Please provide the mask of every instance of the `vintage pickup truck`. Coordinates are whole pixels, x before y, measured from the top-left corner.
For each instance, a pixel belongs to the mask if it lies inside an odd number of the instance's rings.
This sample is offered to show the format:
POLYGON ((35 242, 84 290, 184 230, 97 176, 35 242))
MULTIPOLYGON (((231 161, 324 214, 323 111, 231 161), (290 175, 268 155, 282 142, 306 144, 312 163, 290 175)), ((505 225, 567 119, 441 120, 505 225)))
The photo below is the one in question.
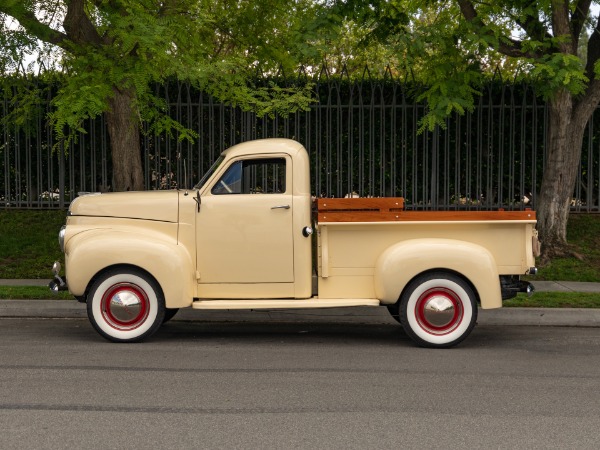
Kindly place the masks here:
POLYGON ((115 342, 140 341, 152 335, 181 308, 208 309, 264 309, 386 306, 417 344, 429 347, 451 347, 467 337, 476 323, 478 304, 483 308, 500 308, 504 299, 532 289, 519 276, 536 273, 534 254, 538 246, 535 211, 484 211, 442 212, 405 210, 403 198, 312 198, 310 185, 308 153, 300 143, 286 139, 264 139, 239 144, 226 150, 193 189, 83 195, 71 203, 66 224, 59 233, 59 242, 65 254, 65 278, 60 278, 60 263, 55 264, 52 290, 67 289, 81 302, 86 302, 89 319, 100 335, 115 342))

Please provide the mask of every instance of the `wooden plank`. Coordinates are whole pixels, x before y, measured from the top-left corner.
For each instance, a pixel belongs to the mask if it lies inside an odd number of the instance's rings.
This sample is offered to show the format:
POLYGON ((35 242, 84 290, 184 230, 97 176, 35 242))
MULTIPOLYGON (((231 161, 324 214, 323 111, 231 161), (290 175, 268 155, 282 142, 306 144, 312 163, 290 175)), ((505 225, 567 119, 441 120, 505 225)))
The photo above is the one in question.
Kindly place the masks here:
POLYGON ((401 211, 393 213, 388 213, 372 211, 331 211, 319 212, 318 217, 318 222, 413 222, 470 221, 529 221, 536 220, 536 215, 535 211, 529 210, 523 211, 401 211))
POLYGON ((318 217, 318 222, 378 222, 397 221, 401 221, 400 216, 400 212, 391 212, 363 211, 326 211, 324 212, 319 212, 318 217))
POLYGON ((386 212, 402 210, 404 207, 404 198, 400 197, 396 198, 391 197, 387 198, 317 198, 317 207, 319 212, 328 211, 379 211, 386 212))

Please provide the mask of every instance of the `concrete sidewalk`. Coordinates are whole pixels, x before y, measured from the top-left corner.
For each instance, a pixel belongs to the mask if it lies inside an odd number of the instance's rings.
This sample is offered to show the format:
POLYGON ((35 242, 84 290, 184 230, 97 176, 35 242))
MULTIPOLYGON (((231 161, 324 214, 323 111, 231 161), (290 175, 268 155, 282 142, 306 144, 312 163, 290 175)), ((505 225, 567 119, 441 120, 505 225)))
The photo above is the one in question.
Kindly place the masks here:
POLYGON ((559 281, 531 281, 537 292, 570 292, 593 293, 600 293, 600 283, 590 282, 581 282, 559 281))
MULTIPOLYGON (((173 320, 216 322, 248 322, 267 323, 271 322, 312 323, 396 324, 395 320, 390 316, 386 308, 366 307, 346 308, 289 310, 251 310, 199 311, 188 308, 180 310, 173 320)), ((479 310, 478 323, 482 325, 552 326, 600 327, 600 309, 538 308, 502 308, 493 310, 479 310)), ((86 305, 72 300, 0 300, 0 318, 87 319, 86 305)), ((600 292, 600 283, 568 282, 537 281, 533 283, 538 292, 600 292)), ((46 286, 50 280, 0 280, 0 286, 46 286)), ((52 295, 49 290, 48 297, 52 295)))

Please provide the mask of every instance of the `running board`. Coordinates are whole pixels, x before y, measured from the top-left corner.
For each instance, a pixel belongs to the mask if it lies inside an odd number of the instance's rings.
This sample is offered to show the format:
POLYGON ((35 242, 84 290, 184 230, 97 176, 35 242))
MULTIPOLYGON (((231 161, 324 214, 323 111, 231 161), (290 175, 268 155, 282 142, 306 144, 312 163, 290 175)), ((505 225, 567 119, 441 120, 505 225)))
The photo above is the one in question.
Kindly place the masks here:
POLYGON ((206 299, 194 301, 192 305, 193 309, 215 310, 258 309, 292 309, 315 308, 357 307, 358 306, 380 306, 380 301, 376 299, 325 299, 313 298, 300 300, 290 299, 265 299, 239 300, 235 299, 231 300, 216 300, 206 299))

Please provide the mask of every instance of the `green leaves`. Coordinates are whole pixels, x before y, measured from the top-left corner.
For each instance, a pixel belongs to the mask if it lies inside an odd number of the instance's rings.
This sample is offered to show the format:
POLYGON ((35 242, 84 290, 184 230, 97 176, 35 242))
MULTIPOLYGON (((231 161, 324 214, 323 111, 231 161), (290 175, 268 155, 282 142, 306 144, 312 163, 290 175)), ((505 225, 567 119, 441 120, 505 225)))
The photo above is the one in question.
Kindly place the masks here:
POLYGON ((473 86, 478 85, 480 81, 476 72, 464 72, 448 73, 446 79, 438 78, 428 86, 423 87, 424 91, 417 99, 419 101, 427 100, 428 109, 425 115, 420 122, 419 133, 427 130, 432 131, 437 125, 445 129, 446 118, 453 113, 463 114, 468 111, 472 111, 474 107, 474 97, 481 93, 473 86))
POLYGON ((589 81, 585 75, 582 61, 577 56, 559 53, 555 53, 543 57, 536 61, 531 61, 533 67, 531 73, 532 77, 538 81, 539 91, 547 98, 551 97, 554 93, 561 89, 566 89, 572 94, 576 96, 584 92, 589 81))
MULTIPOLYGON (((360 10, 356 17, 367 17, 373 22, 365 26, 373 30, 371 36, 394 49, 398 58, 400 74, 404 73, 424 87, 417 100, 427 102, 428 110, 421 123, 421 131, 444 125, 447 116, 454 113, 461 114, 472 109, 480 86, 484 80, 499 76, 512 80, 523 79, 534 85, 547 98, 565 89, 574 96, 580 96, 586 91, 589 81, 585 74, 585 65, 579 56, 574 54, 578 37, 568 33, 582 33, 578 25, 587 11, 579 10, 575 15, 574 2, 569 2, 571 14, 555 2, 540 2, 500 0, 495 2, 479 2, 451 0, 438 1, 424 0, 371 0, 360 9, 356 1, 347 0, 348 9, 360 10), (402 15, 397 15, 395 11, 402 11, 402 15)), ((599 75, 600 67, 596 62, 595 73, 599 75)))
POLYGON ((64 142, 65 149, 71 141, 77 142, 78 133, 86 133, 83 126, 84 120, 101 115, 107 108, 107 101, 110 94, 110 86, 98 80, 94 73, 85 72, 68 77, 68 82, 63 82, 57 94, 52 100, 53 111, 48 114, 48 119, 53 126, 57 139, 57 146, 64 142))
MULTIPOLYGON (((312 94, 310 85, 301 87, 255 86, 251 81, 261 72, 271 76, 281 69, 291 72, 297 69, 304 55, 319 55, 305 40, 311 24, 323 18, 316 12, 323 7, 309 0, 290 2, 279 0, 266 0, 259 2, 248 0, 177 0, 161 2, 124 0, 114 1, 54 1, 44 0, 21 2, 6 0, 0 7, 0 19, 4 33, 0 33, 0 69, 13 72, 39 44, 38 39, 56 44, 58 37, 67 38, 59 44, 63 50, 55 53, 62 71, 59 91, 53 102, 54 111, 49 115, 58 138, 70 140, 83 130, 84 120, 106 113, 115 90, 134 92, 136 111, 132 112, 132 120, 146 121, 150 132, 177 133, 180 139, 195 139, 195 133, 168 117, 166 106, 153 95, 154 85, 170 79, 185 80, 202 87, 222 100, 263 115, 287 114, 308 107, 312 94), (83 3, 83 9, 74 9, 83 3)), ((23 111, 31 102, 22 97, 23 111)), ((313 28, 312 35, 319 34, 319 29, 313 28)))

